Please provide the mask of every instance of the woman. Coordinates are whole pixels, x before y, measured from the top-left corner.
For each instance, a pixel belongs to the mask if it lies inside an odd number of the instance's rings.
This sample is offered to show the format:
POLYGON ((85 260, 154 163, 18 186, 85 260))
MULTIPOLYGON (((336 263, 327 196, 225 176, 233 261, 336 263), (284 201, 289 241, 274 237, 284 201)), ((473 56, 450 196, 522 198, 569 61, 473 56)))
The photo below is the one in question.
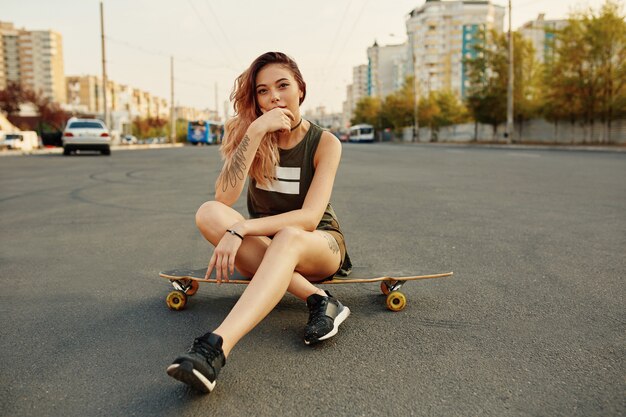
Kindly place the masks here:
POLYGON ((341 155, 341 144, 335 136, 301 117, 300 106, 306 96, 306 85, 295 62, 283 53, 269 52, 260 56, 237 78, 231 99, 234 103, 236 117, 227 123, 225 137, 221 150, 225 163, 216 183, 215 200, 202 205, 196 215, 196 223, 202 234, 215 248, 208 265, 207 278, 214 269, 218 282, 227 281, 235 269, 252 280, 219 328, 196 339, 187 353, 177 358, 167 369, 169 375, 203 392, 213 391, 218 374, 235 344, 261 321, 275 306, 287 291, 306 301, 310 314, 304 333, 304 342, 309 345, 335 336, 340 325, 351 311, 330 294, 312 285, 339 273, 348 274, 351 267, 343 236, 329 200, 341 155), (231 207, 241 195, 246 176, 250 177, 247 200, 250 219, 246 219, 231 207))

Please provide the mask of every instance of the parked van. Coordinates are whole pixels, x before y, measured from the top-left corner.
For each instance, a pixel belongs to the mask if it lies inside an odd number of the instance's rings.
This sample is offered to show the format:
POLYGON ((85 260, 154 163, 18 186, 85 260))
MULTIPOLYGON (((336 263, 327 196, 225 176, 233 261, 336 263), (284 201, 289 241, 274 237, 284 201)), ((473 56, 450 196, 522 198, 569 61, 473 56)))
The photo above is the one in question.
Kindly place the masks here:
POLYGON ((36 131, 21 131, 20 132, 10 133, 4 133, 4 138, 3 143, 7 148, 12 149, 18 149, 24 151, 31 151, 39 147, 39 141, 36 131))

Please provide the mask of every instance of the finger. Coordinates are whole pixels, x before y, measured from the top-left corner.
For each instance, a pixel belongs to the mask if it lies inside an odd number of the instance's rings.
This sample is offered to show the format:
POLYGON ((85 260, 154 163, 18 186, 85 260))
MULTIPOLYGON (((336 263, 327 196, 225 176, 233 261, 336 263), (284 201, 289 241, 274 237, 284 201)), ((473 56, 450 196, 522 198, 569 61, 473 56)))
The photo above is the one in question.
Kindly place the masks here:
POLYGON ((221 266, 221 259, 220 261, 221 255, 218 255, 218 256, 215 261, 215 265, 216 279, 218 284, 221 283, 222 278, 220 264, 221 266))
POLYGON ((297 121, 295 119, 295 117, 292 112, 288 109, 284 108, 281 108, 282 112, 293 121, 297 121))
POLYGON ((215 265, 215 255, 214 253, 211 257, 207 270, 206 274, 205 275, 205 279, 210 279, 211 274, 213 269, 215 265))
POLYGON ((232 277, 234 275, 235 269, 235 256, 231 256, 229 263, 230 276, 232 277))
POLYGON ((223 279, 227 282, 228 280, 228 274, 229 260, 229 256, 224 256, 222 260, 221 268, 222 268, 223 279))

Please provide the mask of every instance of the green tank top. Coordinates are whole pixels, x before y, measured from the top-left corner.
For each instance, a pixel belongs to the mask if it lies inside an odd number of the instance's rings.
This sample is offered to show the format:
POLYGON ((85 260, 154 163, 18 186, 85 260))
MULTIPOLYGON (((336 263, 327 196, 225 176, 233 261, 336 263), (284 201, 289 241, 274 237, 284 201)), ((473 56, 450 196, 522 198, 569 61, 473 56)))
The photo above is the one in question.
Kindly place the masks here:
MULTIPOLYGON (((247 197, 247 207, 251 218, 265 217, 284 213, 290 211, 301 209, 315 172, 314 157, 323 131, 322 127, 310 122, 310 127, 302 140, 294 147, 290 149, 279 149, 279 164, 276 168, 276 177, 268 186, 261 186, 251 177, 249 181, 247 197)), ((335 213, 329 201, 318 227, 317 230, 333 230, 342 233, 335 213)), ((346 250, 345 260, 342 269, 348 272, 352 267, 346 250)))

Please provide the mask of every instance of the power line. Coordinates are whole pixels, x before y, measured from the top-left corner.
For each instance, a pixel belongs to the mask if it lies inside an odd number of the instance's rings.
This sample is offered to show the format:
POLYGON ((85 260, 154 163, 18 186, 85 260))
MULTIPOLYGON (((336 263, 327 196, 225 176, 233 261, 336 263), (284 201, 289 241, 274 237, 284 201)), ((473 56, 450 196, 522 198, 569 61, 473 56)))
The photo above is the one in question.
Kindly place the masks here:
POLYGON ((198 18, 201 22, 206 31, 209 35, 215 44, 220 50, 223 56, 229 59, 230 64, 232 65, 232 62, 230 62, 230 57, 227 57, 227 54, 224 54, 224 52, 221 47, 219 42, 217 42, 217 41, 212 33, 209 29, 209 27, 206 22, 201 16, 196 8, 193 4, 192 0, 188 0, 188 2, 198 18))
POLYGON ((126 41, 116 39, 109 36, 104 36, 107 40, 124 46, 131 49, 137 50, 143 52, 147 54, 158 56, 169 57, 170 55, 164 52, 151 50, 144 47, 132 44, 126 41))
POLYGON ((205 3, 207 7, 213 16, 219 29, 222 34, 222 35, 226 41, 229 50, 233 55, 238 64, 242 63, 241 62, 236 52, 236 48, 233 48, 232 42, 229 39, 221 25, 219 17, 216 14, 210 4, 210 0, 205 0, 205 3))
MULTIPOLYGON (((107 36, 104 36, 107 40, 134 50, 142 52, 151 55, 169 58, 172 54, 160 51, 153 50, 134 44, 107 36)), ((177 61, 189 63, 200 68, 205 69, 212 70, 217 69, 224 68, 237 72, 233 67, 220 63, 212 65, 206 64, 198 61, 192 58, 183 56, 178 56, 174 55, 177 61)))
MULTIPOLYGON (((338 54, 333 62, 334 63, 327 68, 331 73, 335 66, 337 61, 342 54, 353 33, 356 26, 360 19, 365 8, 369 2, 369 0, 365 0, 363 3, 361 8, 357 16, 343 45, 341 49, 339 54, 338 54)), ((324 77, 322 86, 322 90, 325 87, 326 81, 328 77, 324 77)))
MULTIPOLYGON (((324 69, 328 67, 327 66, 332 56, 336 46, 338 38, 342 28, 344 27, 343 23, 345 20, 347 14, 353 0, 349 0, 348 4, 338 25, 337 26, 337 30, 333 39, 331 46, 331 50, 330 50, 327 58, 325 61, 324 65, 324 69)), ((325 71, 324 74, 325 76, 325 71)))

